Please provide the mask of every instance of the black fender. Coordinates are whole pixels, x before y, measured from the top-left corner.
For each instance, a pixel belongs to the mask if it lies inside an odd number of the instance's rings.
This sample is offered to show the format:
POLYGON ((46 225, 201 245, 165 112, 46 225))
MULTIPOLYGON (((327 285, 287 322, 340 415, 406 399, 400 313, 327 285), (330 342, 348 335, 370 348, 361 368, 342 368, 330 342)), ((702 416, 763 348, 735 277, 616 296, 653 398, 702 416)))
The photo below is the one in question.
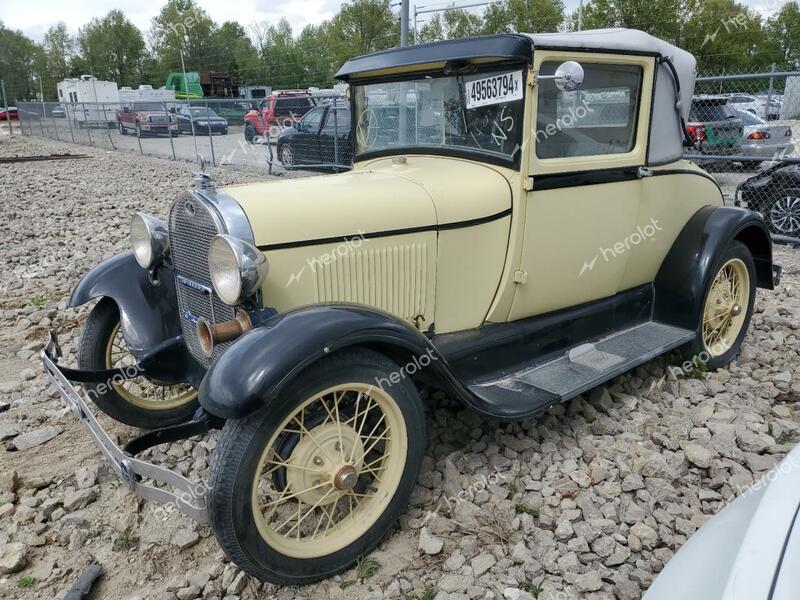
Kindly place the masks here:
POLYGON ((760 214, 742 208, 726 206, 706 206, 692 216, 676 239, 661 266, 654 282, 655 290, 654 319, 658 321, 688 329, 695 330, 700 322, 705 291, 714 275, 713 270, 718 254, 733 240, 738 240, 749 248, 756 264, 756 286, 773 290, 776 283, 773 276, 772 245, 769 231, 760 214))
POLYGON ((69 301, 68 307, 77 307, 97 298, 108 298, 114 301, 119 309, 122 334, 131 352, 148 376, 167 383, 186 382, 198 384, 203 375, 202 369, 191 357, 184 344, 179 318, 174 273, 168 265, 160 266, 152 275, 137 263, 131 250, 114 256, 100 263, 87 272, 74 289, 69 301))
MULTIPOLYGON (((226 419, 240 419, 266 405, 274 405, 287 383, 316 361, 331 353, 354 346, 371 348, 395 360, 409 377, 427 375, 450 393, 469 402, 471 395, 453 375, 445 360, 427 338, 408 323, 390 314, 367 306, 351 304, 323 304, 297 309, 272 317, 237 340, 209 369, 200 387, 199 400, 203 408, 212 415, 226 419)), ((376 388, 384 383, 376 380, 376 388)))

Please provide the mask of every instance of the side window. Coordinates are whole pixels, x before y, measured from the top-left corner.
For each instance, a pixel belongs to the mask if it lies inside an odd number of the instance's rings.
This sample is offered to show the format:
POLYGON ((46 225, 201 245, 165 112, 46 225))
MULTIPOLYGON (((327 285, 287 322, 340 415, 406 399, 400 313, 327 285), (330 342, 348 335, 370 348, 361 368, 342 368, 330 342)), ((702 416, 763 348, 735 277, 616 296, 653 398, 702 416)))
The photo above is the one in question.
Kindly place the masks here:
POLYGON ((328 129, 338 129, 339 131, 343 131, 347 128, 349 128, 350 117, 350 113, 349 109, 335 108, 330 110, 329 111, 326 119, 325 128, 328 129))
POLYGON ((303 129, 307 131, 316 131, 320 128, 325 108, 317 108, 307 113, 305 117, 302 119, 303 129))
MULTIPOLYGON (((542 159, 630 153, 636 143, 636 135, 643 71, 640 66, 582 63, 585 73, 584 83, 578 90, 571 92, 562 92, 558 90, 553 80, 540 80, 539 85, 537 124, 535 135, 537 156, 542 159)), ((542 62, 540 72, 544 75, 554 74, 561 61, 542 62)))

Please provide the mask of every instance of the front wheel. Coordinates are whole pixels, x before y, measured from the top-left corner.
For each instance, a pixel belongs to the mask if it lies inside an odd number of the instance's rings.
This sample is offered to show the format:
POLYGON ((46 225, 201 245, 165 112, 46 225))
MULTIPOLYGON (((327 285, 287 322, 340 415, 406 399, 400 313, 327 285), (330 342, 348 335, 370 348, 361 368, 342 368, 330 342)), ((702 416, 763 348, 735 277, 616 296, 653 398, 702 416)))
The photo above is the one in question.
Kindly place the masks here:
POLYGON ((121 135, 127 135, 127 131, 121 121, 119 121, 118 124, 118 130, 121 135))
POLYGON ((254 140, 257 134, 255 127, 251 124, 248 123, 244 129, 244 136, 247 143, 254 143, 254 140))
POLYGON ((783 188, 773 200, 765 203, 763 214, 769 228, 774 233, 791 237, 800 237, 800 189, 796 188, 783 188))
POLYGON ((418 391, 397 364, 377 353, 361 349, 332 356, 307 369, 273 404, 242 420, 226 422, 212 460, 209 478, 209 518, 221 547, 239 567, 260 580, 283 584, 302 584, 326 578, 345 569, 374 548, 394 524, 406 504, 414 486, 425 448, 425 415, 418 391), (403 376, 393 385, 388 378, 397 372, 403 376))
MULTIPOLYGON (((147 380, 144 376, 119 382, 111 381, 85 385, 87 394, 102 411, 119 422, 132 426, 150 430, 187 421, 192 417, 198 406, 197 391, 187 384, 163 385, 147 380)), ((112 300, 104 299, 96 305, 87 318, 80 341, 78 362, 81 369, 96 370, 131 367, 137 363, 130 353, 120 330, 120 321, 118 307, 112 300)))
POLYGON ((290 145, 287 143, 278 148, 278 154, 280 158, 282 164, 286 169, 291 168, 294 164, 294 157, 292 149, 290 145))
POLYGON ((682 349, 685 357, 697 365, 697 360, 709 370, 715 370, 729 364, 738 354, 750 323, 754 306, 756 273, 754 260, 747 246, 737 241, 732 241, 720 255, 715 265, 714 276, 705 292, 703 310, 695 339, 682 349))

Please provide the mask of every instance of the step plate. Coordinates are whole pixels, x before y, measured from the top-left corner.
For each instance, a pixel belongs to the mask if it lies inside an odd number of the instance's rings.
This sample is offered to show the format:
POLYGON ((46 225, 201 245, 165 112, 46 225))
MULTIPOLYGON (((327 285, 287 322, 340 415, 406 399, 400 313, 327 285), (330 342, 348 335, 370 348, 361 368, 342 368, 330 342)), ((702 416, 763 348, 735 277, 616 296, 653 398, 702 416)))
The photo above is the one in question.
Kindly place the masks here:
POLYGON ((562 399, 571 398, 643 363, 691 340, 695 336, 692 331, 678 328, 654 322, 648 322, 577 349, 562 357, 529 370, 516 373, 513 378, 532 386, 551 393, 562 399))

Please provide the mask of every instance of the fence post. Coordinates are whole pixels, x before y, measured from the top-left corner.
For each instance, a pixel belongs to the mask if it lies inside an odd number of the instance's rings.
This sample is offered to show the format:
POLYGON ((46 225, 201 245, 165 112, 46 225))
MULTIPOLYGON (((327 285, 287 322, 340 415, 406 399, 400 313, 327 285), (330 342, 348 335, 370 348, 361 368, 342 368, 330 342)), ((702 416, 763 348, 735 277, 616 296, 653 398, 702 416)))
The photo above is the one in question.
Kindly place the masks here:
MULTIPOLYGON (((7 122, 8 122, 10 135, 13 136, 13 130, 10 117, 10 114, 8 110, 8 104, 7 104, 4 80, 0 80, 0 88, 2 88, 3 104, 5 111, 7 122)), ((22 128, 20 124, 20 131, 22 131, 22 128)), ((18 110, 18 119, 20 118, 18 110)))
POLYGON ((58 128, 55 117, 52 113, 52 110, 51 113, 51 118, 53 122, 54 130, 56 135, 56 139, 60 142, 60 137, 58 132, 58 128))
POLYGON ((137 118, 136 115, 137 107, 135 102, 131 102, 131 109, 134 120, 134 133, 137 137, 137 141, 140 151, 140 155, 144 155, 141 140, 144 134, 140 126, 136 127, 135 123, 137 118))
MULTIPOLYGON (((176 160, 176 156, 173 137, 173 133, 171 127, 172 123, 170 114, 167 108, 166 102, 162 102, 167 118, 167 129, 171 147, 172 156, 173 160, 176 160)), ((177 130, 175 134, 179 134, 179 130, 177 130)), ((176 127, 177 125, 177 116, 176 118, 176 127)))
POLYGON ((103 105, 103 125, 111 145, 112 149, 117 150, 116 146, 111 135, 111 129, 109 126, 110 120, 109 122, 106 112, 107 108, 104 102, 103 105))
MULTIPOLYGON (((769 120, 769 110, 772 98, 774 91, 774 76, 769 77, 769 82, 767 98, 767 103, 765 109, 765 120, 769 120)), ((771 69, 771 73, 776 73, 776 63, 772 63, 771 69)))
POLYGON ((338 119, 338 112, 337 99, 334 95, 333 101, 333 105, 332 112, 334 120, 334 163, 337 167, 339 164, 339 142, 338 119))
POLYGON ((73 131, 71 115, 70 114, 72 111, 74 114, 74 109, 70 110, 72 108, 72 104, 66 104, 65 107, 65 115, 67 120, 71 138, 73 143, 75 143, 74 131, 73 131))
POLYGON ((89 120, 87 118, 88 116, 86 107, 86 103, 82 103, 82 110, 84 117, 83 125, 87 132, 87 136, 89 140, 91 146, 95 146, 93 140, 91 133, 91 128, 89 120))
POLYGON ((207 121, 207 127, 209 139, 212 158, 212 166, 216 166, 214 145, 209 111, 210 111, 208 101, 206 101, 206 107, 207 111, 206 115, 207 121))

